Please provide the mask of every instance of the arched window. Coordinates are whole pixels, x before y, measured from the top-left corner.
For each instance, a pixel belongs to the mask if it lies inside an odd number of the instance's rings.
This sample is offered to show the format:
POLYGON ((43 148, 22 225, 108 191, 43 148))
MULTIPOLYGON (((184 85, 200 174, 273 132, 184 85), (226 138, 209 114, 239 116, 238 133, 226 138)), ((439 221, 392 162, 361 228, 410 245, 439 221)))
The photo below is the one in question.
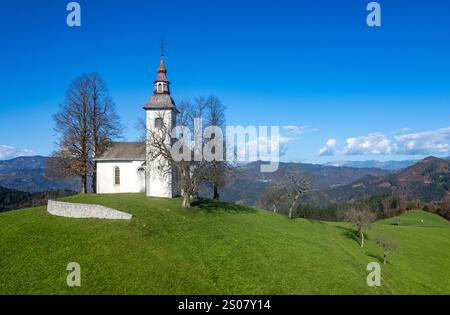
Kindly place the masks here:
POLYGON ((157 91, 158 93, 162 93, 163 91, 163 83, 158 83, 157 86, 157 91))
POLYGON ((114 170, 114 185, 120 185, 120 169, 119 167, 115 167, 114 170))
POLYGON ((162 118, 156 118, 155 121, 155 128, 157 129, 161 129, 163 124, 163 122, 162 118))

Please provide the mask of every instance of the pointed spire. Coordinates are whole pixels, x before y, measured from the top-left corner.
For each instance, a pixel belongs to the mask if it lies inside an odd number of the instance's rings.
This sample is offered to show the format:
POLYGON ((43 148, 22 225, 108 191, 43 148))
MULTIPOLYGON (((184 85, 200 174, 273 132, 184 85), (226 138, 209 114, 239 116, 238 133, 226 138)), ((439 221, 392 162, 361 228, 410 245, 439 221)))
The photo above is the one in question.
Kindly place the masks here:
POLYGON ((162 39, 161 44, 161 54, 160 63, 157 72, 158 72, 156 80, 154 82, 155 86, 154 93, 157 94, 170 94, 170 89, 169 87, 170 83, 166 76, 167 72, 167 69, 165 65, 164 54, 164 42, 162 39))
MULTIPOLYGON (((164 47, 165 49, 164 43, 164 39, 162 39, 161 42, 161 53, 160 64, 158 69, 158 73, 162 73, 166 74, 167 72, 167 71, 164 60, 164 47)), ((166 80, 167 82, 167 78, 165 78, 166 80)))
POLYGON ((161 73, 165 74, 167 73, 167 69, 165 65, 164 58, 164 56, 161 56, 159 68, 158 66, 158 71, 159 75, 161 73))
POLYGON ((170 83, 167 78, 167 69, 165 65, 164 55, 165 53, 164 48, 164 41, 161 41, 161 54, 160 63, 158 69, 158 74, 156 79, 154 82, 154 94, 150 101, 145 105, 144 110, 171 110, 178 113, 178 110, 176 106, 174 101, 170 95, 170 83))
POLYGON ((158 72, 157 77, 155 81, 155 83, 160 82, 169 83, 169 82, 166 75, 167 73, 167 67, 166 69, 164 58, 164 54, 161 55, 160 64, 157 71, 158 72))

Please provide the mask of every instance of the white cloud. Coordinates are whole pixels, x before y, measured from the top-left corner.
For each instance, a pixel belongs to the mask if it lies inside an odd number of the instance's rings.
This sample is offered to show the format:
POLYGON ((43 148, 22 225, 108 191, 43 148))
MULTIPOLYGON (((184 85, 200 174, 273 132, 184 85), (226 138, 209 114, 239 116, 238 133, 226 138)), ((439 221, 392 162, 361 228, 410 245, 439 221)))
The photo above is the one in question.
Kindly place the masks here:
POLYGON ((21 156, 31 156, 35 154, 33 151, 25 149, 17 149, 13 147, 5 145, 0 145, 0 160, 5 160, 10 159, 21 156))
POLYGON ((410 155, 446 154, 450 154, 450 127, 436 130, 414 133, 400 135, 390 138, 383 134, 379 133, 370 134, 367 136, 356 137, 347 139, 347 143, 342 153, 345 155, 389 155, 393 154, 410 155))
POLYGON ((319 156, 333 156, 334 154, 334 148, 336 147, 337 141, 336 139, 329 139, 324 147, 319 150, 319 156))
POLYGON ((415 155, 438 154, 445 154, 450 153, 450 127, 436 130, 417 133, 408 134, 395 137, 397 144, 397 154, 415 155))
POLYGON ((288 143, 295 140, 292 138, 280 136, 277 142, 275 138, 263 136, 259 136, 258 138, 249 141, 245 143, 239 143, 237 147, 237 153, 238 159, 242 162, 249 162, 261 160, 262 161, 279 161, 280 158, 286 154, 287 148, 288 143))
POLYGON ((287 125, 282 127, 282 130, 290 135, 299 136, 306 133, 319 131, 318 129, 309 127, 310 126, 301 126, 291 125, 287 125))
POLYGON ((347 139, 345 147, 343 153, 345 155, 364 155, 368 154, 373 155, 390 155, 395 151, 394 146, 391 141, 385 135, 378 133, 374 133, 367 136, 363 136, 352 138, 347 139))
POLYGON ((297 134, 301 133, 301 128, 300 126, 288 125, 287 125, 282 127, 282 130, 287 132, 290 133, 297 134))

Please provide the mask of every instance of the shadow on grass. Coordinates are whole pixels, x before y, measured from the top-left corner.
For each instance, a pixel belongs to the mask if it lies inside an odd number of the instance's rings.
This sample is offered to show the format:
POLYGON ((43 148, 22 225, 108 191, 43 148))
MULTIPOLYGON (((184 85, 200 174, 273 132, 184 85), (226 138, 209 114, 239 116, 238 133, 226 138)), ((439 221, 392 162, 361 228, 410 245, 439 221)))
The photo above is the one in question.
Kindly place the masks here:
POLYGON ((382 256, 381 255, 373 254, 369 254, 368 256, 377 260, 378 262, 383 263, 384 261, 382 256))
POLYGON ((249 207, 233 204, 217 201, 206 199, 198 199, 192 202, 192 206, 204 211, 211 213, 216 212, 239 213, 254 213, 257 211, 254 209, 249 207))
MULTIPOLYGON (((361 241, 357 233, 354 229, 347 227, 341 226, 337 226, 337 228, 343 230, 343 234, 346 238, 351 239, 358 243, 360 246, 361 242, 361 241)), ((369 240, 369 238, 365 232, 364 234, 364 239, 365 241, 369 240)))

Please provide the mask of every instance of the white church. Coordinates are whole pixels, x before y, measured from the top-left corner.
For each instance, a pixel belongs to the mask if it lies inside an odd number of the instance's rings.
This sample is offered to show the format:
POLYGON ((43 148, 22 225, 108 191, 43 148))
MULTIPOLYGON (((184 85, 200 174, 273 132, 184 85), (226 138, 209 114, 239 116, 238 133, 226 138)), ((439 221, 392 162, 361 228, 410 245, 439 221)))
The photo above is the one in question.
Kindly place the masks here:
MULTIPOLYGON (((150 148, 147 142, 114 142, 104 154, 96 160, 97 170, 97 194, 138 193, 146 193, 147 196, 152 197, 174 198, 180 195, 179 183, 177 179, 177 172, 169 163, 161 158, 151 161, 149 152, 150 148)), ((151 130, 161 125, 163 118, 166 126, 171 130, 176 124, 176 117, 179 112, 173 99, 170 94, 170 83, 167 78, 167 71, 164 60, 164 51, 161 56, 157 77, 154 83, 154 90, 153 95, 150 100, 144 107, 146 114, 146 126, 147 130, 151 130)))

